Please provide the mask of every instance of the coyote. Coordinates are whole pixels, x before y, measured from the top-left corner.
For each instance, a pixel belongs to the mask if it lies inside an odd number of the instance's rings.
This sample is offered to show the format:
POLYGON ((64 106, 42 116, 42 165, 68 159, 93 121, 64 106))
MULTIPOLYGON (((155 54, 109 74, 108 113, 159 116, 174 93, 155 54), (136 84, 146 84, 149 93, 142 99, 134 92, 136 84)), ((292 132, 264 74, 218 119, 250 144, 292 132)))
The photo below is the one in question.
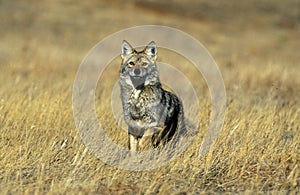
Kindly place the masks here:
POLYGON ((122 44, 122 51, 121 56, 122 60, 120 72, 120 77, 121 97, 125 121, 128 126, 128 133, 129 137, 128 142, 129 149, 133 151, 137 151, 150 142, 154 148, 155 148, 177 137, 177 133, 184 128, 184 115, 182 103, 176 95, 163 89, 160 82, 158 71, 156 66, 157 52, 157 48, 154 41, 150 42, 142 51, 138 51, 131 46, 125 39, 122 44))

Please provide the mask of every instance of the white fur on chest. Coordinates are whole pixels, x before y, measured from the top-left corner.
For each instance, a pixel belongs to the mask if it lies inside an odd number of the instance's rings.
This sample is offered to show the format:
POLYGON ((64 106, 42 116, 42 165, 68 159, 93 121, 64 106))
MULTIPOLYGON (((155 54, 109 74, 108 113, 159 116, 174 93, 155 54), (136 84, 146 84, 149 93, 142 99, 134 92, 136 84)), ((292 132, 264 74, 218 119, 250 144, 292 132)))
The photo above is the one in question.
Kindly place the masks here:
POLYGON ((138 98, 140 93, 141 93, 141 90, 138 90, 134 89, 133 92, 133 96, 136 100, 138 98))

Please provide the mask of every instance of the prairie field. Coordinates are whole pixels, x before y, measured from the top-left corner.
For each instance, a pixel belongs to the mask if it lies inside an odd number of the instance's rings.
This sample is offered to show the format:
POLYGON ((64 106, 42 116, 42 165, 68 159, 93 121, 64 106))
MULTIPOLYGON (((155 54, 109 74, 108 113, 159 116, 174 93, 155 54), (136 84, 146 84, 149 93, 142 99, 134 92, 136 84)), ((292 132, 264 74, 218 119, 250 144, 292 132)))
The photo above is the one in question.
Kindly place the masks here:
MULTIPOLYGON (((299 0, 207 1, 202 0, 170 1, 149 0, 143 1, 115 0, 111 1, 47 0, 42 1, 32 0, 16 1, 0 0, 0 164, 0 194, 221 194, 239 193, 244 194, 300 194, 300 188, 300 14, 300 4, 299 0), (209 124, 211 109, 210 94, 206 83, 199 72, 192 69, 188 61, 159 49, 159 60, 167 61, 182 71, 193 85, 199 101, 199 129, 193 141, 183 153, 169 163, 158 168, 141 171, 124 170, 103 162, 95 156, 91 150, 87 149, 75 125, 72 107, 72 91, 78 68, 85 56, 94 45, 111 34, 126 28, 146 24, 164 25, 179 29, 191 35, 203 44, 217 63, 225 84, 227 97, 226 115, 222 130, 216 142, 205 155, 199 156, 199 149, 209 124)), ((97 115, 106 132, 115 143, 125 147, 127 140, 126 132, 121 129, 111 110, 111 91, 118 78, 121 59, 116 57, 104 72, 104 76, 99 80, 95 94, 95 102, 97 115)))

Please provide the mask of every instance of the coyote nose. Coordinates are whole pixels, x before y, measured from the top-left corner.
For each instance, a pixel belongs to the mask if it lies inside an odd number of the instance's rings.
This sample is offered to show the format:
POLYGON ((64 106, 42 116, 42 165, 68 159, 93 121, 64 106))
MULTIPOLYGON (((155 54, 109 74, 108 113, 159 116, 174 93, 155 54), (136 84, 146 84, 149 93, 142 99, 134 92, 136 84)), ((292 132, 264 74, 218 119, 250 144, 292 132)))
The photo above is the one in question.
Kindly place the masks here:
POLYGON ((134 72, 134 74, 139 75, 140 73, 140 69, 135 69, 134 72))

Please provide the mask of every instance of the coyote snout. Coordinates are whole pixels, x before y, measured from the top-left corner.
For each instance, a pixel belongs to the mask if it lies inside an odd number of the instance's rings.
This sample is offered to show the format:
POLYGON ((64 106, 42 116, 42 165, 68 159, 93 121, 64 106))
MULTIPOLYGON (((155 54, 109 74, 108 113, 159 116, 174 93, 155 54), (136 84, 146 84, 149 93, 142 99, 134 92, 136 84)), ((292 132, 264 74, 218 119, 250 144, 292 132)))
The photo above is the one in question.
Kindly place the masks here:
POLYGON ((144 67, 141 66, 143 65, 137 64, 133 66, 131 71, 129 73, 131 77, 144 77, 146 74, 144 67))
POLYGON ((122 60, 120 74, 121 96, 125 121, 128 125, 129 143, 129 148, 132 150, 139 150, 147 136, 151 135, 151 140, 152 146, 156 147, 163 143, 171 140, 179 128, 184 128, 184 116, 182 103, 176 95, 163 89, 160 82, 156 65, 157 53, 157 48, 155 42, 151 42, 141 51, 135 50, 127 41, 123 41, 122 48, 122 52, 121 56, 122 60))

